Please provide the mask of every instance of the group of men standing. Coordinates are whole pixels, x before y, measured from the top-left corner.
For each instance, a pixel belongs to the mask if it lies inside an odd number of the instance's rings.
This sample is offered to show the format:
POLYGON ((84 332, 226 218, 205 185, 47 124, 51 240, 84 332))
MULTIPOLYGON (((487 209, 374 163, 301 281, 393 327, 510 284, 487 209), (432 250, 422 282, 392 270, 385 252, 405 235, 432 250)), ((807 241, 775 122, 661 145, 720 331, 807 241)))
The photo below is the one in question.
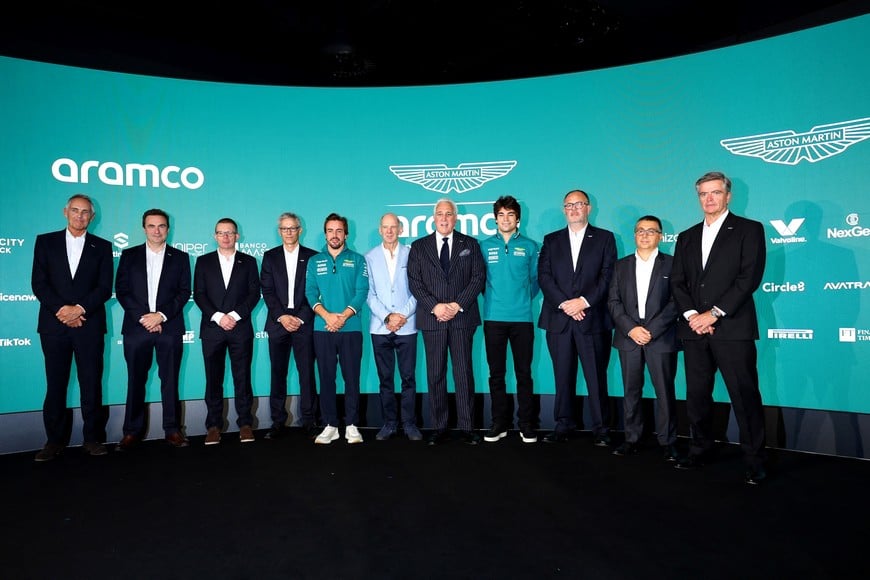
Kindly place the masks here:
MULTIPOLYGON (((318 445, 337 441, 342 418, 348 443, 363 442, 358 428, 363 325, 359 318, 364 303, 370 309, 369 330, 378 377, 383 424, 375 439, 389 439, 401 429, 410 440, 422 440, 415 411, 417 332, 422 333, 432 431, 427 444, 439 445, 449 441, 447 370, 452 369, 457 427, 462 441, 476 446, 482 438, 473 429, 475 396, 471 345, 477 327, 483 324, 493 422, 483 439, 497 443, 513 428, 514 408, 506 387, 507 348, 511 349, 517 385, 517 419, 522 442, 536 443, 539 413, 531 372, 535 330, 532 304, 540 290, 543 301, 537 325, 545 331, 555 379, 554 428, 543 440, 563 443, 576 428, 575 398, 579 360, 588 394, 588 424, 595 446, 609 447, 611 422, 607 378, 611 347, 618 350, 623 380, 625 439, 614 455, 636 454, 644 423, 640 400, 647 368, 657 396, 655 432, 665 458, 681 468, 698 468, 713 453, 712 392, 716 371, 721 373, 732 401, 747 462, 746 483, 763 481, 765 432, 756 365, 757 320, 752 295, 760 283, 766 259, 762 224, 730 213, 731 181, 722 173, 710 172, 695 183, 705 220, 680 234, 673 257, 658 251, 662 228, 659 217, 648 215, 636 220, 634 252, 618 261, 614 233, 589 224, 592 202, 583 190, 568 191, 561 204, 568 226, 546 235, 541 245, 520 233, 521 207, 513 196, 502 196, 492 206, 498 232, 482 242, 455 230, 459 210, 451 199, 438 200, 433 211, 434 232, 406 246, 398 242, 403 228, 396 214, 384 214, 378 227, 382 242, 362 256, 347 247, 348 219, 333 212, 324 221, 325 246, 320 253, 299 244, 302 226, 296 214, 282 213, 277 223, 283 244, 266 252, 258 274, 255 258, 235 250, 239 235, 236 221, 222 217, 214 228, 218 250, 196 258, 192 293, 202 315, 200 333, 206 372, 206 445, 219 444, 223 425, 223 377, 229 356, 241 442, 253 441, 251 370, 254 334, 251 314, 261 295, 266 303, 271 366, 270 411, 272 423, 266 438, 280 437, 287 427, 287 375, 292 351, 300 381, 300 422, 318 445), (684 350, 691 443, 687 457, 677 456, 674 382, 679 349, 684 350), (338 417, 336 382, 339 368, 345 385, 344 417, 338 417), (401 386, 398 405, 394 382, 397 365, 401 386), (483 293, 483 316, 477 303, 483 293)), ((71 425, 65 397, 74 356, 82 394, 84 450, 91 455, 105 455, 105 416, 101 394, 106 302, 112 294, 112 254, 109 242, 86 232, 95 210, 87 195, 74 195, 66 206, 67 229, 37 237, 32 282, 40 303, 39 330, 46 362, 47 389, 43 413, 48 441, 35 460, 48 461, 63 452, 71 425)), ((178 385, 184 328, 182 311, 191 294, 189 255, 166 244, 170 217, 156 208, 142 215, 146 243, 121 252, 114 292, 125 313, 122 331, 129 383, 121 451, 137 446, 146 432, 145 386, 155 352, 160 376, 165 440, 176 448, 189 445, 181 427, 178 385)))

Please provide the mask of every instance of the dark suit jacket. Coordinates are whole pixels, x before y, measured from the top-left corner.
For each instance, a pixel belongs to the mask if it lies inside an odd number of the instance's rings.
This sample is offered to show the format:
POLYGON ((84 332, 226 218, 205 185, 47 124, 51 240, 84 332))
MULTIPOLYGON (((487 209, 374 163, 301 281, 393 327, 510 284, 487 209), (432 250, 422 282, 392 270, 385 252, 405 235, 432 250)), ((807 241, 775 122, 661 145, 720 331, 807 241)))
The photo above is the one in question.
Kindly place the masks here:
POLYGON ((31 285, 34 293, 40 303, 37 327, 38 333, 51 334, 60 334, 69 329, 54 316, 63 305, 79 304, 85 309, 85 323, 80 328, 81 332, 107 333, 105 304, 112 295, 113 261, 111 242, 87 232, 80 261, 74 279, 70 274, 66 249, 66 228, 60 231, 38 235, 35 242, 31 285))
POLYGON ((670 289, 670 276, 674 258, 668 254, 659 252, 654 262, 645 307, 645 315, 644 324, 640 324, 639 303, 637 288, 636 267, 637 258, 634 253, 624 257, 616 262, 613 278, 610 285, 608 303, 609 311, 615 327, 613 346, 620 350, 630 351, 642 348, 627 335, 630 330, 639 325, 643 326, 653 334, 653 340, 645 346, 648 352, 672 352, 679 349, 675 330, 677 313, 670 289))
POLYGON ((590 305, 583 320, 578 322, 581 332, 590 334, 611 331, 613 326, 607 306, 608 291, 616 258, 615 238, 610 231, 589 225, 587 227, 579 258, 580 265, 575 273, 572 257, 569 234, 567 226, 544 236, 538 263, 538 281, 544 298, 538 326, 549 332, 564 333, 574 320, 559 309, 559 305, 566 300, 584 296, 590 305))
POLYGON ((265 252, 262 262, 260 277, 262 296, 268 310, 265 326, 266 332, 273 336, 286 331, 276 319, 285 314, 296 316, 305 322, 300 331, 313 332, 314 313, 305 296, 305 288, 307 264, 311 257, 319 253, 313 249, 300 245, 298 249, 297 264, 294 289, 294 309, 287 308, 288 290, 288 277, 282 244, 265 252))
POLYGON ((210 318, 217 312, 228 313, 234 311, 241 317, 231 333, 241 338, 253 338, 252 312, 260 299, 260 288, 258 268, 255 257, 236 251, 235 260, 228 285, 225 288, 218 253, 214 251, 197 258, 194 271, 194 300, 202 313, 200 331, 200 338, 223 338, 227 332, 210 318))
POLYGON ((700 339, 690 328, 682 313, 692 309, 702 312, 708 311, 715 305, 727 314, 716 325, 711 340, 755 340, 759 338, 757 318, 753 294, 761 283, 766 261, 766 250, 763 224, 729 213, 723 223, 709 254, 706 268, 702 268, 701 240, 704 224, 700 223, 679 234, 675 249, 671 280, 672 291, 679 315, 677 330, 678 337, 685 340, 700 339))
POLYGON ((436 240, 440 243, 440 236, 437 232, 414 241, 411 245, 408 261, 408 281, 411 292, 417 300, 416 322, 419 330, 433 330, 447 328, 472 328, 481 325, 478 298, 485 286, 486 268, 478 242, 471 237, 454 230, 449 272, 445 277, 439 258, 436 240), (446 323, 441 323, 432 315, 432 311, 437 303, 457 302, 463 311, 446 323))
MULTIPOLYGON (((151 312, 148 301, 146 253, 145 243, 122 251, 115 282, 116 297, 124 310, 122 334, 149 334, 139 322, 140 317, 151 312)), ((162 326, 162 333, 181 336, 185 331, 183 309, 191 296, 191 271, 189 254, 167 245, 157 293, 157 311, 161 312, 167 319, 162 326)))

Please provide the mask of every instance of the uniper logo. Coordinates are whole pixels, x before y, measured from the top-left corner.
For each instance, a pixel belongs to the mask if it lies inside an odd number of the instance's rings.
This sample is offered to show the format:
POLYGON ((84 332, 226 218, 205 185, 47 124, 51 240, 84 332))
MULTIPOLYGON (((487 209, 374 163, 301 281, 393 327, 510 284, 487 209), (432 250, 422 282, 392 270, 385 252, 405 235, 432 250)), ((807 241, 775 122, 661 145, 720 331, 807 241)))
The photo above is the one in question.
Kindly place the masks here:
POLYGON ((797 232, 804 222, 806 218, 794 218, 787 224, 781 220, 770 220, 770 224, 776 229, 780 237, 774 237, 770 238, 771 243, 775 244, 802 243, 806 242, 806 238, 802 236, 796 236, 797 232))
POLYGON ((101 162, 93 160, 85 161, 79 166, 74 160, 67 158, 60 158, 53 161, 51 169, 52 175, 56 180, 66 183, 76 183, 87 184, 93 176, 106 185, 133 187, 162 187, 173 189, 184 187, 192 190, 199 189, 204 184, 204 176, 201 170, 195 167, 180 168, 179 166, 171 165, 161 168, 151 164, 128 163, 123 166, 116 162, 101 162), (96 175, 90 174, 93 169, 96 175))

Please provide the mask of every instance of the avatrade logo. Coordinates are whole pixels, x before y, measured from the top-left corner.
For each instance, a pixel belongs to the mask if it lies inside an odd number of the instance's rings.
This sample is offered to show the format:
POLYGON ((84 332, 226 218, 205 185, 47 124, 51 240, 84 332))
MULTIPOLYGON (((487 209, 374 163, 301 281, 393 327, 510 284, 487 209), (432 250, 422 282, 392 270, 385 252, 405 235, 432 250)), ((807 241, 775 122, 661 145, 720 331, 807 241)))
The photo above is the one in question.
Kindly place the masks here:
POLYGON ((518 162, 508 161, 478 162, 462 163, 455 167, 449 167, 444 164, 414 165, 393 165, 389 167, 390 171, 401 180, 419 185, 425 189, 442 194, 447 194, 452 191, 461 194, 478 188, 490 181, 503 177, 512 171, 518 162))
POLYGON ((834 282, 826 282, 823 287, 824 290, 831 290, 835 291, 846 290, 859 290, 870 289, 870 281, 838 281, 834 282))
POLYGON ((870 138, 870 117, 817 126, 806 132, 800 133, 790 130, 720 140, 720 144, 733 154, 759 158, 768 163, 795 165, 804 160, 814 163, 839 154, 854 144, 870 138))
POLYGON ((803 224, 806 218, 794 218, 787 224, 782 220, 770 220, 769 222, 779 234, 779 237, 770 237, 771 244, 806 243, 806 237, 796 235, 799 229, 803 224))
POLYGON ((199 189, 204 184, 204 174, 198 167, 181 168, 175 165, 170 165, 160 168, 152 164, 128 163, 123 165, 113 161, 104 162, 93 160, 83 161, 80 166, 75 160, 67 158, 59 158, 52 163, 51 170, 52 175, 56 180, 66 183, 91 183, 93 178, 107 185, 133 187, 144 187, 176 189, 183 187, 192 190, 199 189))
POLYGON ((851 227, 845 228, 828 228, 826 234, 828 239, 857 238, 870 236, 870 228, 859 226, 859 215, 856 213, 851 213, 846 216, 845 220, 846 224, 851 227))
POLYGON ((810 329, 768 329, 767 334, 768 339, 799 340, 813 340, 814 335, 814 331, 810 329))

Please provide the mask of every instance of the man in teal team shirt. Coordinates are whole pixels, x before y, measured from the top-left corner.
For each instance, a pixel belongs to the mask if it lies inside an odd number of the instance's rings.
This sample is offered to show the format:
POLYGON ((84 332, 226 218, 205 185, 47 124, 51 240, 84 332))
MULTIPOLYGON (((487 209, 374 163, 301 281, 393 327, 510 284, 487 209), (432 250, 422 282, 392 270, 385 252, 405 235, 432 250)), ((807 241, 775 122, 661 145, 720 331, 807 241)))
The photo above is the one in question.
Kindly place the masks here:
POLYGON ((363 439, 358 429, 362 346, 362 327, 359 314, 366 300, 368 291, 368 278, 364 256, 345 247, 348 230, 347 219, 332 212, 325 220, 324 227, 326 246, 321 252, 310 259, 306 271, 306 298, 317 317, 314 322, 314 351, 320 379, 320 407, 325 428, 315 439, 315 444, 329 444, 339 438, 336 386, 336 370, 340 363, 345 389, 345 437, 350 444, 362 443, 363 439))
POLYGON ((487 270, 484 298, 483 324, 486 354, 489 367, 489 383, 491 402, 492 426, 483 439, 488 442, 496 442, 505 437, 513 425, 513 399, 507 395, 505 379, 508 343, 511 347, 517 384, 518 419, 522 442, 534 444, 537 440, 536 430, 539 417, 538 404, 533 392, 533 382, 531 370, 535 329, 533 321, 532 301, 539 291, 537 276, 538 243, 521 234, 518 229, 521 216, 521 207, 513 196, 502 196, 494 202, 493 210, 498 229, 497 233, 480 243, 487 270))

